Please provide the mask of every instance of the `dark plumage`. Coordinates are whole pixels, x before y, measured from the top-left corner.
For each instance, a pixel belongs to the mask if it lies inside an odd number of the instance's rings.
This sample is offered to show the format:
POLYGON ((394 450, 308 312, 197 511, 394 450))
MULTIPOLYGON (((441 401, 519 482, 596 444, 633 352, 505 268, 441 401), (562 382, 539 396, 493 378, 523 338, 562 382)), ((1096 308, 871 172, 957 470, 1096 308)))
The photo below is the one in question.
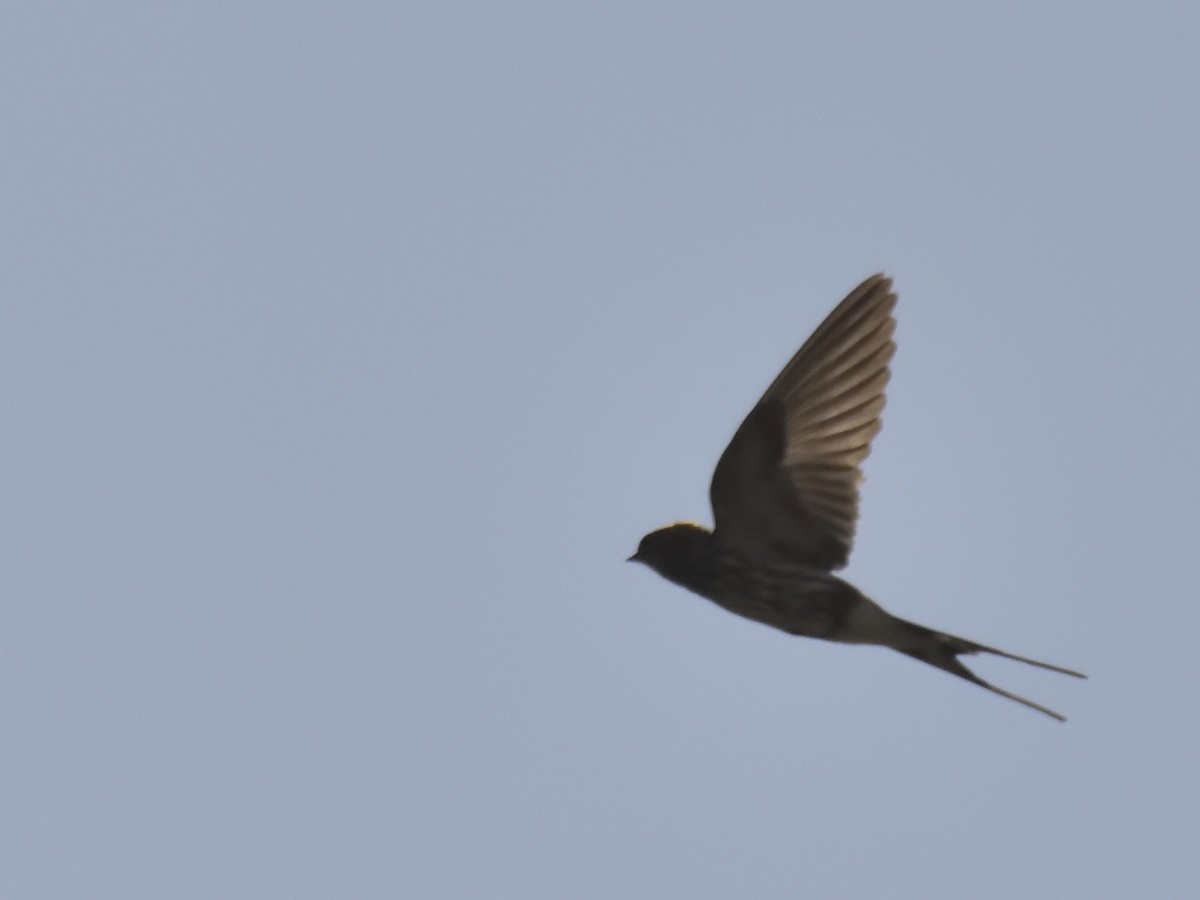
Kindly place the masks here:
POLYGON ((1081 678, 1082 674, 919 626, 891 615, 833 572, 847 564, 857 521, 860 466, 880 428, 892 354, 896 296, 887 277, 875 275, 863 282, 838 305, 786 365, 738 429, 716 467, 710 490, 715 530, 680 522, 645 535, 631 560, 644 563, 663 576, 737 614, 793 634, 847 643, 875 644, 890 647, 1060 720, 1062 715, 983 681, 958 661, 958 656, 985 652, 1081 678))

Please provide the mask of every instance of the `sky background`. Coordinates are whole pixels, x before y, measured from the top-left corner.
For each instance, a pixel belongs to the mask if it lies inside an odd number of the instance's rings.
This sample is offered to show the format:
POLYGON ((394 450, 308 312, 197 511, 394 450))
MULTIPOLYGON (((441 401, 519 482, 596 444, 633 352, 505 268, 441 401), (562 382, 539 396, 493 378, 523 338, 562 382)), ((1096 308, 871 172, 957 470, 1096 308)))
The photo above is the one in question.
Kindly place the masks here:
POLYGON ((0 892, 12 898, 849 898, 1182 897, 1195 891, 1200 824, 1199 565, 1200 8, 1194 3, 638 3, 9 3, 0 14, 0 381, 3 443, 0 656, 0 892), (846 291, 877 269, 895 277, 899 326, 885 425, 867 462, 859 539, 846 576, 889 609, 912 620, 1090 674, 1086 683, 1000 659, 977 660, 979 674, 1067 714, 1065 726, 889 651, 795 639, 735 617, 625 561, 644 532, 679 518, 709 522, 708 477, 728 438, 784 362, 846 291))

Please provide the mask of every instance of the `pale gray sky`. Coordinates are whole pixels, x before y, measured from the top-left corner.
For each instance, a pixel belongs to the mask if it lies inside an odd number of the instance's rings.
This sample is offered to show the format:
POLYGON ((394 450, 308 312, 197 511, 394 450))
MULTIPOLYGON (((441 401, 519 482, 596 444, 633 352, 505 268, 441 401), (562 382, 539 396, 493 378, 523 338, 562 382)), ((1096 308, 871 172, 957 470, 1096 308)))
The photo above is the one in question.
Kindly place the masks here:
POLYGON ((4 454, 0 661, 0 893, 19 898, 786 898, 1184 897, 1197 883, 1198 611, 1200 141, 1200 9, 1193 3, 926 4, 642 3, 12 4, 0 15, 0 271, 4 454), (892 611, 928 625, 1090 673, 1085 683, 997 659, 977 662, 983 676, 1067 714, 1065 726, 891 652, 794 639, 732 616, 624 561, 645 531, 678 518, 708 521, 707 480, 725 442, 781 365, 847 290, 882 268, 900 291, 898 345, 884 428, 867 463, 859 539, 846 576, 892 611))

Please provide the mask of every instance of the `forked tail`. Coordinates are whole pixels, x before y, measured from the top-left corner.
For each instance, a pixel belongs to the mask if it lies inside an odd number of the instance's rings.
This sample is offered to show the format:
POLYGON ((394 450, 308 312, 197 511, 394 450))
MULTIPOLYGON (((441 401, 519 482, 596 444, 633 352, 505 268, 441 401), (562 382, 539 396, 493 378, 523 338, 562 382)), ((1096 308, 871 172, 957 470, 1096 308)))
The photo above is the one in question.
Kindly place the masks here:
POLYGON ((1064 716, 1023 697, 1011 693, 997 687, 980 678, 959 661, 957 657, 982 652, 1018 661, 1041 668, 1083 679, 1087 676, 1079 672, 1003 651, 998 649, 932 630, 916 624, 901 620, 912 639, 892 644, 893 648, 905 654, 969 681, 988 690, 1038 711, 1059 721, 1066 721, 1064 716))

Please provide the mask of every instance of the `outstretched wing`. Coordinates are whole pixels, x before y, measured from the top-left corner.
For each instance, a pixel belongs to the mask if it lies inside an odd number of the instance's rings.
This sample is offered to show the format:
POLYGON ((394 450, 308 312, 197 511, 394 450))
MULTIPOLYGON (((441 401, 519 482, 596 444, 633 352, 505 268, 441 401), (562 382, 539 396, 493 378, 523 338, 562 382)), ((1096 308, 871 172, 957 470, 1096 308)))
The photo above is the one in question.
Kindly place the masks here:
POLYGON ((862 478, 859 464, 868 455, 872 438, 880 429, 890 362, 895 349, 893 311, 896 301, 889 278, 876 274, 859 285, 829 315, 783 369, 738 430, 717 465, 710 490, 717 542, 753 554, 770 547, 822 568, 835 569, 845 565, 853 542, 858 510, 858 488, 862 478))

